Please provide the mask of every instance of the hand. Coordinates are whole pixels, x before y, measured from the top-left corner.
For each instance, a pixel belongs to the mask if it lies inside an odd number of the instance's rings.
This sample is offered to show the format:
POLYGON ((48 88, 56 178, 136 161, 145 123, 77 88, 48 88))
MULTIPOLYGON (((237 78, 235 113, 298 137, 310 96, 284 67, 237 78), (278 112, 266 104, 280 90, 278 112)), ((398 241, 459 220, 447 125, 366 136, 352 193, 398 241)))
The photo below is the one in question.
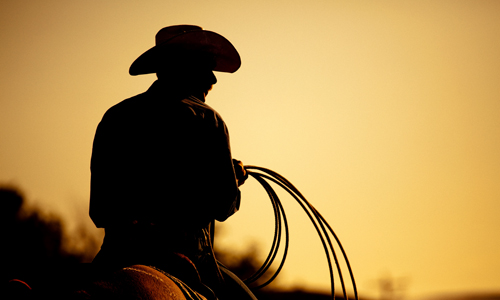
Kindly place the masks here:
POLYGON ((246 171, 242 162, 238 160, 234 159, 233 160, 233 166, 235 173, 237 181, 238 187, 242 185, 246 180, 248 178, 248 174, 246 171))

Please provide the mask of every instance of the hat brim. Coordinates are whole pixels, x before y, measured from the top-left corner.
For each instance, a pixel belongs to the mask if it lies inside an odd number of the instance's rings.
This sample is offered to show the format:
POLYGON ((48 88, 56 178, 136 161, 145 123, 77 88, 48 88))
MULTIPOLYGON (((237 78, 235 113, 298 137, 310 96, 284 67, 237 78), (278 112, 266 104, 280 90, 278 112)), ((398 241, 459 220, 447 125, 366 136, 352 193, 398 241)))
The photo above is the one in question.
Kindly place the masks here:
POLYGON ((161 44, 155 46, 146 51, 135 60, 130 67, 129 71, 130 75, 139 75, 144 74, 157 73, 160 59, 165 60, 164 56, 168 55, 171 49, 198 52, 211 55, 215 61, 214 71, 233 73, 238 70, 241 64, 240 56, 234 46, 225 38, 214 32, 201 30, 199 31, 192 31, 176 36, 169 40, 161 44))

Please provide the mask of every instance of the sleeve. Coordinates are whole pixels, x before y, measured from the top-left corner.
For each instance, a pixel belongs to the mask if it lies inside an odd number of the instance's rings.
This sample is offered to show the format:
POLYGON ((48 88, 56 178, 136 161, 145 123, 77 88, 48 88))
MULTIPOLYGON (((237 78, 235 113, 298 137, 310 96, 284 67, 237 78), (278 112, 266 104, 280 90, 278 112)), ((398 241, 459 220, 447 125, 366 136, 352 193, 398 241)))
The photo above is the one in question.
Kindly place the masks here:
POLYGON ((134 217, 130 215, 129 203, 125 200, 124 194, 129 193, 130 182, 124 182, 129 177, 126 173, 127 159, 127 153, 123 152, 123 135, 127 134, 119 120, 112 112, 108 111, 103 117, 96 130, 93 144, 91 162, 90 202, 89 207, 89 214, 95 225, 100 228, 104 228, 109 224, 131 219, 132 221, 134 217))
POLYGON ((205 163, 203 175, 203 179, 205 187, 208 191, 208 193, 213 200, 212 203, 214 207, 214 218, 219 221, 224 221, 238 210, 240 205, 240 191, 238 187, 235 172, 233 167, 229 136, 228 130, 222 118, 215 112, 212 126, 206 127, 204 140, 206 147, 202 160, 205 163))
POLYGON ((107 193, 109 190, 105 188, 106 186, 106 178, 111 178, 110 174, 106 174, 109 168, 105 165, 109 163, 110 151, 109 144, 113 143, 105 136, 111 136, 106 134, 107 129, 105 120, 103 118, 97 127, 93 143, 90 169, 91 169, 90 199, 89 214, 95 225, 100 228, 104 227, 104 217, 109 214, 111 204, 109 202, 112 198, 107 193))

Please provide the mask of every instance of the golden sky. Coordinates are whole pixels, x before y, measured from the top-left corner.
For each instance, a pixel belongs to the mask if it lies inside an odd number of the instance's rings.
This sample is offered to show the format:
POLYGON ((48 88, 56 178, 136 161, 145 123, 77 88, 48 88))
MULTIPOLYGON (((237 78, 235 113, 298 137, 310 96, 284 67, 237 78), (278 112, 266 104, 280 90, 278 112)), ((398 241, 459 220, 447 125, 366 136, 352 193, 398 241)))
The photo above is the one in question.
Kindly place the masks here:
MULTIPOLYGON (((242 56, 242 68, 234 74, 218 74, 218 83, 206 100, 223 116, 230 130, 233 155, 245 163, 274 169, 292 181, 337 231, 350 258, 361 295, 377 296, 377 279, 389 275, 407 282, 406 294, 414 298, 439 292, 500 291, 500 20, 500 2, 496 1, 275 1, 124 1, 31 1, 3 0, 0 5, 0 77, 0 182, 20 185, 30 199, 49 211, 62 212, 69 218, 87 218, 91 147, 95 128, 106 109, 119 101, 144 91, 155 79, 154 75, 128 76, 130 62, 154 44, 154 36, 161 27, 177 24, 195 24, 219 33, 231 40, 242 56)), ((310 224, 290 198, 284 201, 292 232, 291 248, 281 284, 327 289, 329 280, 321 245, 310 224)), ((229 220, 220 244, 240 248, 255 240, 266 251, 272 237, 272 211, 265 194, 251 179, 242 187, 243 201, 241 211, 229 220)))

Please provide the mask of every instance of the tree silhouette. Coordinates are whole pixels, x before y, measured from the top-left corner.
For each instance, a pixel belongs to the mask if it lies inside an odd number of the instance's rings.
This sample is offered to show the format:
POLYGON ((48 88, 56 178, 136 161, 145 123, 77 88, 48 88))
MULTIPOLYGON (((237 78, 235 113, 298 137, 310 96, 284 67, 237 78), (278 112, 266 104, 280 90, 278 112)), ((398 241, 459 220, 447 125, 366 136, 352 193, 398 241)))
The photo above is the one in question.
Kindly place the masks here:
POLYGON ((38 267, 52 265, 74 264, 87 261, 95 253, 98 246, 97 238, 88 233, 81 227, 75 232, 71 233, 73 238, 85 241, 83 249, 74 249, 68 242, 68 234, 65 225, 60 217, 41 213, 37 208, 28 208, 23 195, 19 188, 5 186, 0 188, 0 203, 3 207, 0 211, 0 230, 3 241, 2 262, 0 277, 2 281, 18 276, 24 276, 30 270, 38 267))

